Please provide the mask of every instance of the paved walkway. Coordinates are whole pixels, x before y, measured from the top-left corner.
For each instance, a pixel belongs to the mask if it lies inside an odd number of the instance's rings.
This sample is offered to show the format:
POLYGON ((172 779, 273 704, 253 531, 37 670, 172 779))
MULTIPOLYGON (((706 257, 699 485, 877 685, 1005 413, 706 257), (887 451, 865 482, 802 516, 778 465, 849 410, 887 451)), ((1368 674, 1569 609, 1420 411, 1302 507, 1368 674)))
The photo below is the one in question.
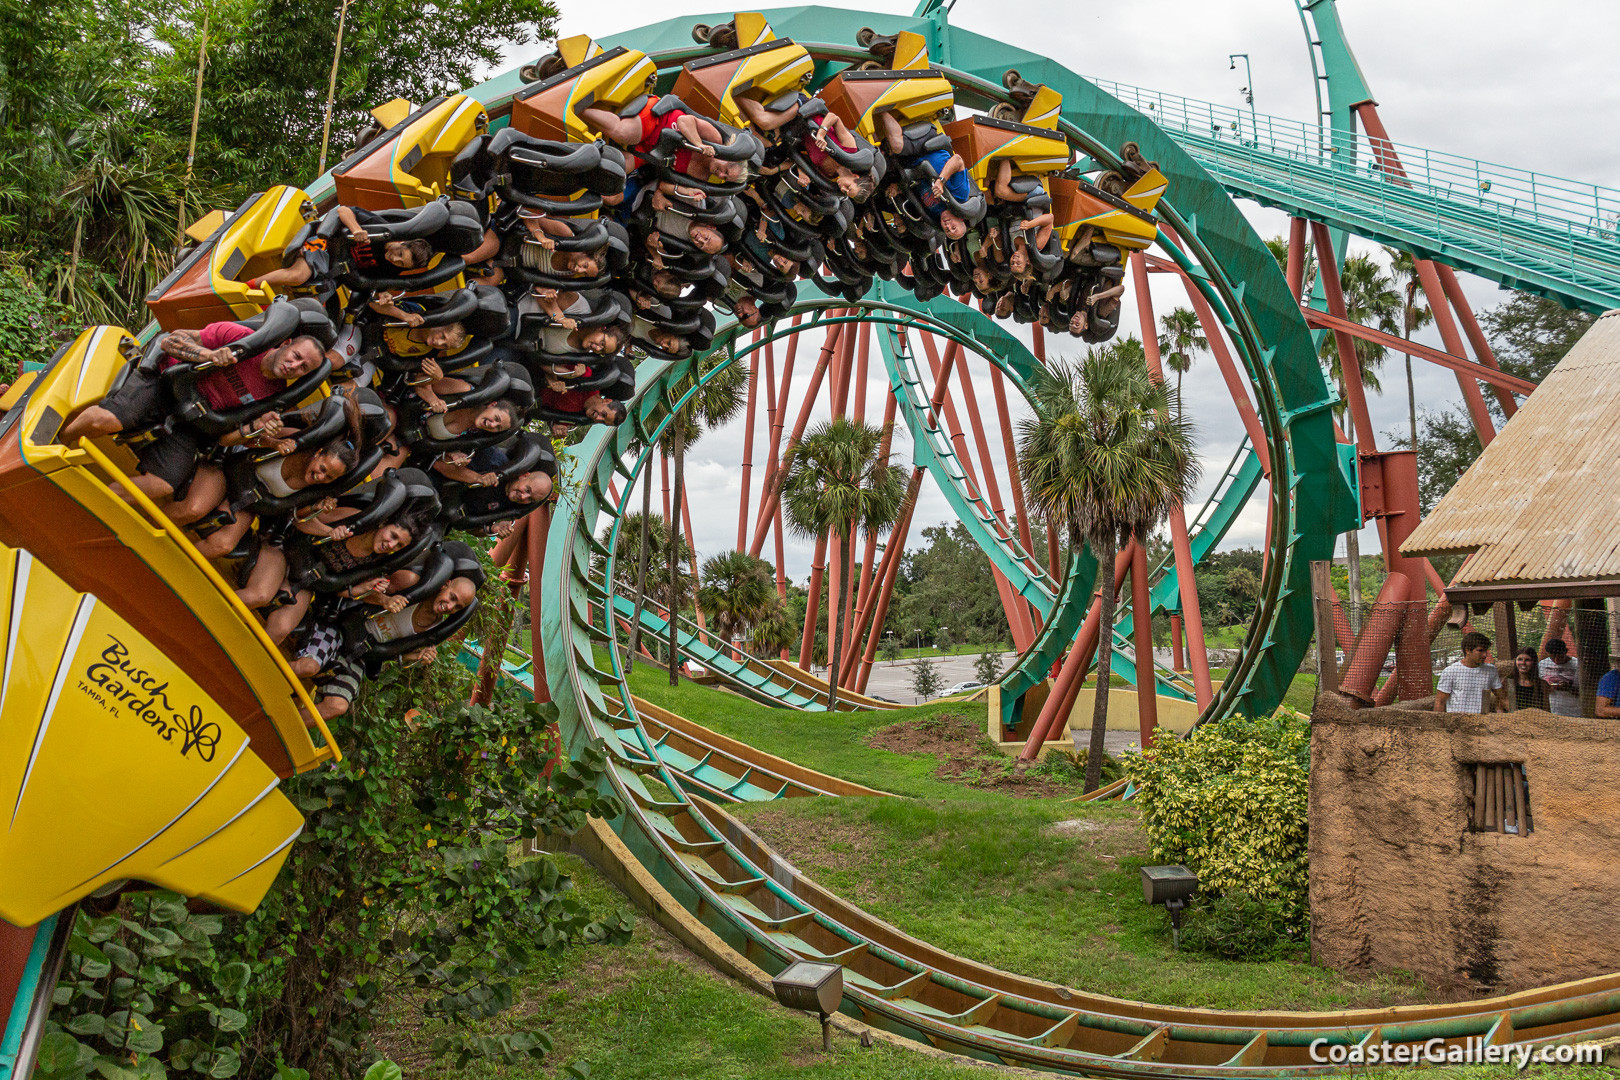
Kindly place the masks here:
MULTIPOLYGON (((919 704, 922 700, 911 690, 915 658, 908 656, 896 661, 875 661, 865 693, 890 699, 903 705, 919 704)), ((977 681, 975 667, 978 657, 977 653, 948 657, 924 657, 925 661, 933 664, 942 682, 942 689, 967 681, 977 681)), ((1001 655, 1003 673, 1015 662, 1018 654, 1009 652, 1001 655)))

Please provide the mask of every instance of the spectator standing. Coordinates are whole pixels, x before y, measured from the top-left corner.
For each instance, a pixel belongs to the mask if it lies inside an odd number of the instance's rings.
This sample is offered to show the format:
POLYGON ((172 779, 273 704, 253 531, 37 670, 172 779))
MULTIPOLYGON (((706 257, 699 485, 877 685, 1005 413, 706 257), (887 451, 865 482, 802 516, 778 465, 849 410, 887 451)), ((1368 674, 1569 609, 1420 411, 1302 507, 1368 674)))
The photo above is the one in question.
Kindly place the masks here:
POLYGON ((1485 662, 1492 643, 1486 635, 1471 631, 1463 637, 1463 658, 1444 669, 1438 682, 1435 700, 1435 712, 1484 713, 1488 711, 1487 704, 1500 698, 1503 685, 1497 667, 1485 662))
POLYGON ((1547 711, 1549 687, 1539 675, 1537 650, 1527 646, 1515 656, 1511 682, 1514 698, 1512 704, 1515 709, 1539 708, 1547 711))
POLYGON ((1539 668, 1541 676, 1549 686, 1549 710, 1556 715, 1575 717, 1581 716, 1579 662, 1569 654, 1566 642, 1560 637, 1554 637, 1546 643, 1545 648, 1548 655, 1540 661, 1539 668))
POLYGON ((1610 656, 1611 669, 1602 676, 1597 689, 1595 714, 1596 718, 1620 719, 1620 670, 1615 670, 1613 666, 1618 658, 1610 656))

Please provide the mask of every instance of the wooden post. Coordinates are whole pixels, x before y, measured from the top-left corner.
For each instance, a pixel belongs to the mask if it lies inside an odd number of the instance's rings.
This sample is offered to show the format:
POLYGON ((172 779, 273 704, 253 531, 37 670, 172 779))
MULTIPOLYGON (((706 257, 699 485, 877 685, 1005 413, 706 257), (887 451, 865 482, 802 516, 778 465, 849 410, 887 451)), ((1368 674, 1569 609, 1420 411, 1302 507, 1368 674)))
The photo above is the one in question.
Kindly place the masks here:
POLYGON ((1310 568, 1312 588, 1316 646, 1317 692, 1337 692, 1339 676, 1335 644, 1337 637, 1334 625, 1333 599, 1334 595, 1330 577, 1331 562, 1327 560, 1314 560, 1310 568))
POLYGON ((1526 784, 1522 762, 1511 766, 1517 820, 1519 825, 1520 835, 1527 835, 1530 831, 1525 788, 1526 784))
MULTIPOLYGON (((1515 658, 1518 651, 1516 624, 1512 604, 1507 602, 1498 602, 1493 605, 1493 615, 1496 638, 1496 654, 1498 658, 1516 664, 1515 658)), ((1507 696, 1507 707, 1510 712, 1517 709, 1517 693, 1510 688, 1510 692, 1507 696)), ((1513 678, 1516 684, 1517 670, 1515 665, 1513 678)))

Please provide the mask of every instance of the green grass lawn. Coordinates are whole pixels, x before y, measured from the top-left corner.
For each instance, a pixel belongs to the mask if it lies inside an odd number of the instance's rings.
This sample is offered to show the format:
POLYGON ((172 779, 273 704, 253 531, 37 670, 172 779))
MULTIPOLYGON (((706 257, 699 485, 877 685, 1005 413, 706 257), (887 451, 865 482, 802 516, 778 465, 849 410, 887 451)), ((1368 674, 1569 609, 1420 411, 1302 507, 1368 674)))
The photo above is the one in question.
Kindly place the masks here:
MULTIPOLYGON (((542 959, 536 969, 520 980, 513 1011, 479 1027, 480 1034, 541 1029, 553 1041, 553 1051, 540 1062, 507 1068, 475 1064, 461 1073, 432 1058, 432 1039, 449 1031, 441 1021, 423 1020, 414 1005, 400 1008, 378 1034, 382 1050, 403 1067, 406 1077, 557 1077, 571 1062, 588 1061, 591 1076, 624 1080, 825 1080, 857 1076, 879 1080, 985 1080, 986 1068, 927 1055, 881 1041, 866 1049, 852 1036, 835 1030, 832 1054, 821 1053, 819 1024, 804 1014, 791 1012, 719 974, 680 945, 654 921, 638 911, 630 944, 579 948, 542 959)), ((627 903, 608 881, 586 863, 570 856, 557 857, 593 910, 613 908, 627 903)))
MULTIPOLYGON (((803 714, 769 708, 740 697, 684 681, 672 689, 663 673, 644 666, 631 677, 635 692, 711 728, 817 769, 912 797, 905 799, 802 799, 737 808, 737 813, 808 875, 905 931, 967 958, 1084 990, 1175 1005, 1226 1008, 1325 1009, 1427 1000, 1423 986, 1398 976, 1347 978, 1306 962, 1235 963, 1172 950, 1166 917, 1142 904, 1138 872, 1149 856, 1130 804, 1079 804, 1059 798, 1018 798, 938 779, 933 754, 904 755, 869 746, 865 739, 880 727, 956 712, 982 724, 983 705, 936 704, 884 713, 803 714)), ((463 1075, 434 1060, 428 1048, 445 1027, 407 1007, 398 1008, 380 1033, 382 1048, 412 1076, 559 1077, 570 1062, 587 1061, 593 1077, 657 1080, 760 1080, 861 1077, 871 1080, 954 1080, 991 1075, 983 1065, 944 1059, 880 1041, 866 1049, 853 1036, 835 1032, 832 1054, 821 1054, 817 1024, 717 974, 639 911, 628 946, 582 948, 546 958, 520 981, 516 1010, 479 1027, 488 1032, 543 1029, 555 1044, 545 1061, 513 1067, 471 1066, 463 1075)), ((593 910, 621 907, 627 903, 598 872, 569 855, 558 857, 593 910)), ((1443 1080, 1498 1080, 1514 1073, 1501 1067, 1425 1071, 1443 1080)), ((1557 1070, 1567 1080, 1613 1079, 1612 1071, 1557 1070)))
POLYGON ((1234 1008, 1320 1009, 1422 1000, 1422 988, 1402 979, 1352 980, 1306 963, 1233 963, 1172 952, 1166 915, 1141 903, 1139 868, 1149 860, 1132 807, 1115 803, 1090 807, 1058 799, 1019 798, 938 780, 934 755, 907 756, 868 746, 864 739, 877 728, 945 712, 963 713, 982 725, 985 706, 949 702, 880 713, 805 714, 773 709, 687 682, 671 689, 663 673, 648 669, 632 675, 635 692, 690 719, 803 765, 905 796, 912 800, 807 799, 740 807, 737 812, 812 877, 920 938, 981 962, 1086 990, 1170 1004, 1234 1008), (1054 833, 1049 825, 1077 818, 1085 831, 1054 833))

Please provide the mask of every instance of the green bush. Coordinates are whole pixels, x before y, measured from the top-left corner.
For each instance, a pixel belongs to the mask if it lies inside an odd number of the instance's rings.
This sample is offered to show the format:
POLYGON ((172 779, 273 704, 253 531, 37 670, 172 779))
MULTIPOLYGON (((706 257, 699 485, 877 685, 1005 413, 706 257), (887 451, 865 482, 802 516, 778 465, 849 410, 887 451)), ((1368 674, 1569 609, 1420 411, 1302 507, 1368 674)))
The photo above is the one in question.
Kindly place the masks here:
POLYGON ((46 363, 60 344, 73 336, 71 309, 49 298, 21 267, 10 263, 10 257, 0 253, 0 382, 14 382, 22 362, 46 363))
POLYGON ((1199 875, 1210 941, 1233 939, 1226 925, 1231 919, 1257 916, 1256 926, 1269 942, 1262 951, 1303 941, 1309 925, 1307 835, 1309 718, 1286 706, 1262 721, 1235 717, 1201 727, 1187 740, 1163 730, 1149 750, 1125 754, 1122 767, 1136 786, 1142 824, 1152 844, 1151 857, 1157 863, 1184 864, 1199 875))
MULTIPOLYGON (((1083 785, 1089 754, 1089 749, 1071 750, 1054 747, 1047 751, 1038 764, 1029 771, 1033 775, 1043 775, 1059 782, 1083 785)), ((1124 774, 1118 759, 1104 752, 1101 769, 1101 785, 1105 786, 1121 778, 1124 774)))
POLYGON ((1278 900, 1259 899, 1239 888, 1217 896, 1198 895, 1189 907, 1181 938, 1183 949, 1219 956, 1224 959, 1258 961, 1288 959, 1304 951, 1306 944, 1303 931, 1292 918, 1287 904, 1278 900))

